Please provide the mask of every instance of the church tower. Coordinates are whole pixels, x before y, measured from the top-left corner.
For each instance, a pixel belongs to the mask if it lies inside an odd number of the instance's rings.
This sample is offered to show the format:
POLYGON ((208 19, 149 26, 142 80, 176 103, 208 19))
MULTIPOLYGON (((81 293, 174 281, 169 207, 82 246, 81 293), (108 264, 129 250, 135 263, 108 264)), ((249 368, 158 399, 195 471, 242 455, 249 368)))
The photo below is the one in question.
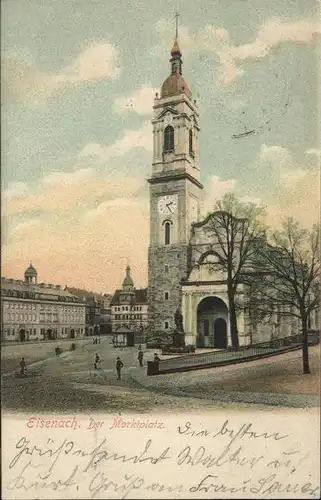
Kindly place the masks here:
POLYGON ((199 134, 199 113, 188 86, 182 75, 182 54, 179 46, 176 25, 176 37, 171 51, 170 66, 170 74, 161 87, 161 95, 156 94, 153 108, 154 112, 152 123, 153 127, 153 152, 152 175, 148 181, 150 185, 150 242, 148 258, 148 271, 149 275, 148 296, 150 325, 151 331, 168 332, 175 327, 174 316, 177 309, 181 310, 182 295, 181 280, 186 277, 188 268, 189 243, 191 232, 191 222, 198 222, 200 194, 203 187, 200 181, 199 150, 198 146, 199 134))

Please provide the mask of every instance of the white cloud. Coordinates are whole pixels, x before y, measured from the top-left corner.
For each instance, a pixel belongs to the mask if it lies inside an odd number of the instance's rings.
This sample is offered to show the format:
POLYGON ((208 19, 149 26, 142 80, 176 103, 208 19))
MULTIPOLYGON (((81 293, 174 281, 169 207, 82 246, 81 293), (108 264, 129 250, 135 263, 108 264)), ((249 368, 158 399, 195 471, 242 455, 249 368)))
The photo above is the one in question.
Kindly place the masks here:
POLYGON ((4 97, 16 101, 26 101, 30 100, 38 103, 42 102, 51 97, 60 90, 84 82, 95 82, 110 79, 114 79, 118 77, 120 73, 119 56, 117 49, 112 45, 106 42, 92 42, 84 49, 68 67, 64 68, 59 72, 55 74, 50 74, 39 71, 36 65, 27 61, 17 52, 12 52, 8 53, 3 56, 3 79, 5 86, 4 97))
POLYGON ((243 75, 243 70, 236 64, 251 60, 257 60, 265 57, 284 42, 295 42, 305 44, 311 43, 316 33, 321 32, 321 24, 313 21, 303 20, 292 22, 283 22, 278 19, 270 19, 261 26, 254 41, 252 42, 236 46, 231 43, 228 31, 207 25, 199 36, 200 46, 207 50, 216 52, 220 60, 221 68, 221 79, 226 83, 230 83, 238 76, 243 75))
POLYGON ((227 103, 227 107, 234 111, 238 111, 245 107, 247 103, 246 102, 246 101, 240 99, 236 99, 227 103))
POLYGON ((121 156, 133 149, 140 148, 145 150, 151 152, 153 147, 153 141, 152 126, 149 122, 142 125, 141 129, 135 130, 125 130, 122 138, 115 142, 111 147, 107 148, 107 153, 109 157, 114 156, 121 156))
POLYGON ((202 204, 201 211, 204 217, 209 212, 213 211, 215 205, 217 201, 221 200, 225 194, 235 191, 237 186, 237 181, 234 179, 223 180, 217 176, 212 176, 210 180, 209 190, 203 203, 202 204))
MULTIPOLYGON (((247 61, 262 59, 268 55, 275 49, 285 42, 294 42, 304 44, 308 44, 312 42, 315 35, 321 32, 321 24, 311 20, 300 20, 292 22, 284 22, 276 18, 272 18, 262 25, 258 31, 255 39, 251 42, 240 45, 234 45, 231 40, 229 33, 225 28, 209 24, 205 25, 195 36, 191 35, 185 26, 180 26, 180 44, 184 55, 194 52, 199 54, 203 51, 215 53, 219 60, 220 69, 219 74, 219 78, 223 83, 228 84, 244 74, 244 68, 240 66, 247 61)), ((162 20, 156 24, 156 31, 158 32, 160 40, 158 46, 151 50, 159 55, 160 50, 168 52, 168 42, 173 32, 172 23, 162 20)))
POLYGON ((4 190, 3 195, 4 200, 15 198, 19 198, 23 196, 27 193, 28 189, 27 184, 23 182, 9 182, 8 187, 4 190))
POLYGON ((10 230, 11 235, 15 235, 19 234, 19 237, 21 237, 28 233, 30 228, 34 228, 40 225, 41 221, 38 219, 31 219, 26 221, 19 223, 13 227, 12 226, 11 232, 10 230))
POLYGON ((320 158, 321 156, 321 150, 314 148, 312 148, 306 151, 307 156, 308 155, 313 155, 320 158))
POLYGON ((262 199, 259 197, 252 196, 248 195, 243 195, 245 196, 240 197, 240 201, 243 203, 250 204, 254 204, 260 206, 262 205, 262 199))
POLYGON ((96 208, 92 209, 85 214, 85 218, 89 218, 94 219, 103 215, 107 215, 110 211, 114 209, 118 210, 121 207, 130 207, 135 208, 138 202, 138 200, 134 198, 116 198, 118 199, 109 200, 99 204, 96 208))
POLYGON ((280 172, 282 168, 284 168, 290 164, 292 160, 292 157, 288 149, 275 145, 269 146, 265 144, 262 144, 259 155, 259 161, 264 168, 270 167, 268 168, 273 172, 280 172))
POLYGON ((70 82, 87 81, 97 81, 104 80, 109 78, 114 79, 118 77, 120 73, 118 50, 114 46, 109 43, 99 43, 93 42, 79 54, 69 70, 64 70, 61 74, 65 75, 66 79, 70 78, 70 82))
POLYGON ((288 170, 283 173, 281 177, 281 182, 278 188, 272 193, 267 193, 267 223, 274 227, 279 227, 282 218, 290 216, 299 222, 304 227, 309 228, 320 219, 320 175, 319 168, 301 169, 303 168, 294 168, 292 171, 288 170))
POLYGON ((88 157, 103 156, 104 153, 106 149, 106 147, 101 145, 102 144, 94 143, 89 143, 80 151, 79 156, 82 157, 88 157))
POLYGON ((124 130, 122 137, 114 142, 111 146, 105 146, 95 143, 91 143, 86 145, 79 154, 80 157, 91 157, 95 156, 99 157, 101 161, 105 161, 111 158, 124 155, 133 149, 141 148, 146 151, 151 152, 153 148, 153 141, 152 126, 150 122, 145 122, 139 129, 133 130, 124 130))
POLYGON ((124 97, 119 97, 115 99, 114 108, 116 112, 121 113, 130 111, 131 112, 135 112, 140 115, 150 115, 152 111, 153 104, 156 92, 159 92, 159 89, 153 87, 149 84, 144 84, 132 94, 128 96, 124 97))
POLYGON ((212 176, 211 179, 211 187, 214 198, 216 201, 221 199, 224 195, 235 190, 237 181, 234 179, 223 180, 218 177, 219 176, 212 176))
POLYGON ((106 174, 101 172, 96 172, 92 169, 81 169, 71 172, 53 172, 40 179, 36 187, 27 189, 24 195, 17 198, 7 199, 4 205, 4 211, 7 216, 20 215, 36 211, 49 214, 60 215, 84 210, 97 200, 103 199, 108 200, 134 196, 144 186, 146 181, 143 177, 131 176, 126 177, 106 174))
POLYGON ((302 180, 306 177, 307 173, 307 171, 301 168, 293 168, 291 169, 286 169, 282 172, 281 173, 281 180, 286 188, 291 188, 295 186, 302 180))
POLYGON ((94 173, 92 169, 88 168, 89 169, 81 169, 70 172, 52 172, 41 179, 41 183, 45 186, 58 186, 62 188, 65 186, 70 186, 76 184, 82 183, 88 181, 92 177, 94 173))

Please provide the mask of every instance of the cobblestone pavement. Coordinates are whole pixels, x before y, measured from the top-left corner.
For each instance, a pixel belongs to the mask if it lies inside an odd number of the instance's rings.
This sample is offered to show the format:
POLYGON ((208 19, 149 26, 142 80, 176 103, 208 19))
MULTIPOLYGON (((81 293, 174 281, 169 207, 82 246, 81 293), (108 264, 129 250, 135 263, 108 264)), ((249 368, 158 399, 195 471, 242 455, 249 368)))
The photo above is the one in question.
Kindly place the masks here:
MULTIPOLYGON (((149 413, 155 411, 200 411, 214 411, 219 408, 234 407, 238 409, 244 408, 271 409, 276 406, 285 407, 307 407, 318 406, 318 398, 313 394, 306 395, 301 387, 297 394, 285 394, 280 391, 270 390, 268 385, 268 390, 242 390, 240 380, 254 380, 260 377, 272 378, 271 374, 285 367, 284 359, 294 362, 302 381, 299 353, 293 352, 263 360, 253 361, 249 363, 175 374, 147 377, 146 372, 146 360, 152 360, 154 351, 145 351, 144 368, 138 367, 137 348, 114 349, 106 339, 99 345, 88 344, 77 347, 76 351, 66 353, 62 356, 32 363, 27 356, 28 376, 22 379, 11 376, 4 378, 2 384, 2 404, 4 410, 10 410, 48 412, 61 412, 79 411, 83 413, 95 411, 112 412, 132 412, 149 413), (115 364, 117 356, 121 357, 124 363, 122 379, 118 382, 115 371, 115 364), (94 370, 93 361, 96 351, 102 359, 99 370, 94 370), (232 384, 228 387, 228 382, 234 381, 237 375, 239 391, 232 384)), ((38 357, 43 356, 39 350, 38 357)))

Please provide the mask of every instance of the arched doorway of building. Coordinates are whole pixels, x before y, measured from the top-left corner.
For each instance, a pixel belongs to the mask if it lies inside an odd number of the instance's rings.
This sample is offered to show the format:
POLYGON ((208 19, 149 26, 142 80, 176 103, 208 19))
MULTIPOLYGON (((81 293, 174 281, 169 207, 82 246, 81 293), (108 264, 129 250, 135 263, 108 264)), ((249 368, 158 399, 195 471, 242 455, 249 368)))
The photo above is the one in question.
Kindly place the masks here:
POLYGON ((25 342, 26 338, 26 334, 25 329, 20 329, 19 333, 19 337, 21 342, 25 342))
POLYGON ((74 329, 71 329, 70 332, 70 338, 74 339, 75 337, 75 333, 74 329))
POLYGON ((48 329, 47 332, 47 340, 54 340, 54 338, 53 331, 50 329, 48 329))
POLYGON ((217 318, 214 322, 214 348, 218 348, 225 349, 227 348, 227 324, 225 319, 223 318, 217 318))
POLYGON ((199 304, 197 311, 197 343, 198 347, 210 347, 221 348, 223 349, 227 347, 227 333, 228 309, 224 301, 219 298, 214 296, 204 298, 199 304))

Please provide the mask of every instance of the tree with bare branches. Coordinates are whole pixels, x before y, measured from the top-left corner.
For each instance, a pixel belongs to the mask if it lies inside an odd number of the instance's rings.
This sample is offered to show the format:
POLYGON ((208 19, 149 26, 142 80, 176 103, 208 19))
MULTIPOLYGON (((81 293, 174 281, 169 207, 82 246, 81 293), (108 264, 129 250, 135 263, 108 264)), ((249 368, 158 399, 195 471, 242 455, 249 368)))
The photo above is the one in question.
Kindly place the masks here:
POLYGON ((265 229, 258 221, 258 216, 263 214, 263 209, 252 203, 245 203, 239 202, 233 194, 229 193, 224 196, 222 200, 217 202, 214 213, 209 214, 205 230, 213 243, 211 246, 211 252, 216 256, 216 262, 211 264, 212 270, 219 270, 225 272, 227 281, 227 289, 229 305, 230 321, 232 343, 234 347, 238 348, 239 344, 237 320, 237 311, 236 296, 239 284, 242 284, 242 274, 247 268, 251 266, 259 245, 265 240, 265 229))
POLYGON ((311 312, 318 309, 320 304, 320 226, 314 226, 310 232, 301 228, 291 217, 283 221, 282 231, 274 231, 271 235, 270 244, 259 247, 257 261, 261 267, 261 272, 248 278, 251 292, 250 306, 256 318, 271 317, 271 312, 276 308, 280 316, 298 318, 301 324, 302 342, 303 374, 310 373, 308 349, 308 323, 311 312))

